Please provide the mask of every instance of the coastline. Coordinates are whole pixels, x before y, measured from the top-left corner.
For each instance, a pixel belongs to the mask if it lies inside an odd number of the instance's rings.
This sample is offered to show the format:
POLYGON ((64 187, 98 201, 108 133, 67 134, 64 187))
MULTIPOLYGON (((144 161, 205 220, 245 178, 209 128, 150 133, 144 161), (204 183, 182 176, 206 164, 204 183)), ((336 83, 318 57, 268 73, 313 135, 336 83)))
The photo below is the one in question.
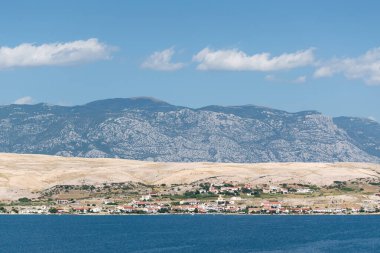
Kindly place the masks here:
POLYGON ((380 213, 362 213, 340 214, 323 214, 319 213, 311 214, 255 214, 249 213, 251 214, 228 213, 206 213, 202 214, 198 213, 166 213, 144 214, 87 214, 49 214, 28 214, 0 213, 0 216, 108 216, 112 217, 123 216, 380 216, 380 213))

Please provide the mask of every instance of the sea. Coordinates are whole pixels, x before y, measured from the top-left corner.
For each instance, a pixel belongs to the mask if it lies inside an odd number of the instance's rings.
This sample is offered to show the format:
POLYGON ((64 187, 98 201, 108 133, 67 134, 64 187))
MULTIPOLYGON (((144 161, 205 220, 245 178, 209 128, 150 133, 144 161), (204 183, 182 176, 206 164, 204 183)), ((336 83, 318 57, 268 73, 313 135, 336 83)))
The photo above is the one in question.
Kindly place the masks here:
POLYGON ((82 252, 137 252, 141 253, 162 252, 264 252, 268 253, 293 252, 380 252, 380 216, 371 215, 345 216, 331 215, 319 216, 315 215, 289 216, 201 215, 153 215, 97 216, 9 215, 0 215, 0 253, 22 252, 31 253, 37 252, 66 253, 82 252))

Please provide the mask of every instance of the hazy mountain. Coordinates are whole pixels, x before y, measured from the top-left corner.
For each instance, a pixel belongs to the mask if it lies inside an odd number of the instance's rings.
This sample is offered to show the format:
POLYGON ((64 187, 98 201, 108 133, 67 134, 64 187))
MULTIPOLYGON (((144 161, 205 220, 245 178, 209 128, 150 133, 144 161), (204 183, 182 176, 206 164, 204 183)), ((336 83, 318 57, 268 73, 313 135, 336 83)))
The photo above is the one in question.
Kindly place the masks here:
POLYGON ((80 106, 66 107, 43 104, 29 105, 9 105, 0 107, 0 152, 53 154, 67 156, 94 157, 117 157, 142 160, 167 161, 252 162, 288 162, 293 161, 314 162, 354 161, 367 162, 380 162, 380 123, 366 119, 343 117, 333 118, 325 116, 315 111, 306 111, 294 113, 251 105, 226 107, 218 106, 209 106, 197 109, 175 106, 159 100, 141 97, 142 98, 114 99, 96 101, 80 106))

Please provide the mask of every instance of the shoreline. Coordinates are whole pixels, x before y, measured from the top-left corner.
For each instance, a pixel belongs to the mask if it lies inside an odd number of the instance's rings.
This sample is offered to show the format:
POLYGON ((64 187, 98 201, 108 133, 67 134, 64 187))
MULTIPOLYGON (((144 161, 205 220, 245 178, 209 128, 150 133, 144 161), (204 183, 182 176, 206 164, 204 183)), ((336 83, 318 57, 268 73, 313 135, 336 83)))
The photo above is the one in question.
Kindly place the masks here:
POLYGON ((206 214, 176 213, 148 214, 14 214, 0 213, 0 216, 380 216, 380 213, 370 213, 338 214, 283 214, 248 214, 228 213, 204 213, 206 214))

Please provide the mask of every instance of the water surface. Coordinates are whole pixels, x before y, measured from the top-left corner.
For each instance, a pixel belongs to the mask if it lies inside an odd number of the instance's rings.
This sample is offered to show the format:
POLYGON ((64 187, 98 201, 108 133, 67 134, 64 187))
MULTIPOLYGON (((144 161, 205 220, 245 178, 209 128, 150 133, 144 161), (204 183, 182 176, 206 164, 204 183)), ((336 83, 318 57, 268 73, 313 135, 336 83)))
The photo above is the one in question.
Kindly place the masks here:
POLYGON ((182 215, 140 216, 11 216, 0 215, 0 252, 53 252, 57 253, 90 252, 356 252, 380 252, 380 216, 257 216, 199 215, 190 216, 182 215))

